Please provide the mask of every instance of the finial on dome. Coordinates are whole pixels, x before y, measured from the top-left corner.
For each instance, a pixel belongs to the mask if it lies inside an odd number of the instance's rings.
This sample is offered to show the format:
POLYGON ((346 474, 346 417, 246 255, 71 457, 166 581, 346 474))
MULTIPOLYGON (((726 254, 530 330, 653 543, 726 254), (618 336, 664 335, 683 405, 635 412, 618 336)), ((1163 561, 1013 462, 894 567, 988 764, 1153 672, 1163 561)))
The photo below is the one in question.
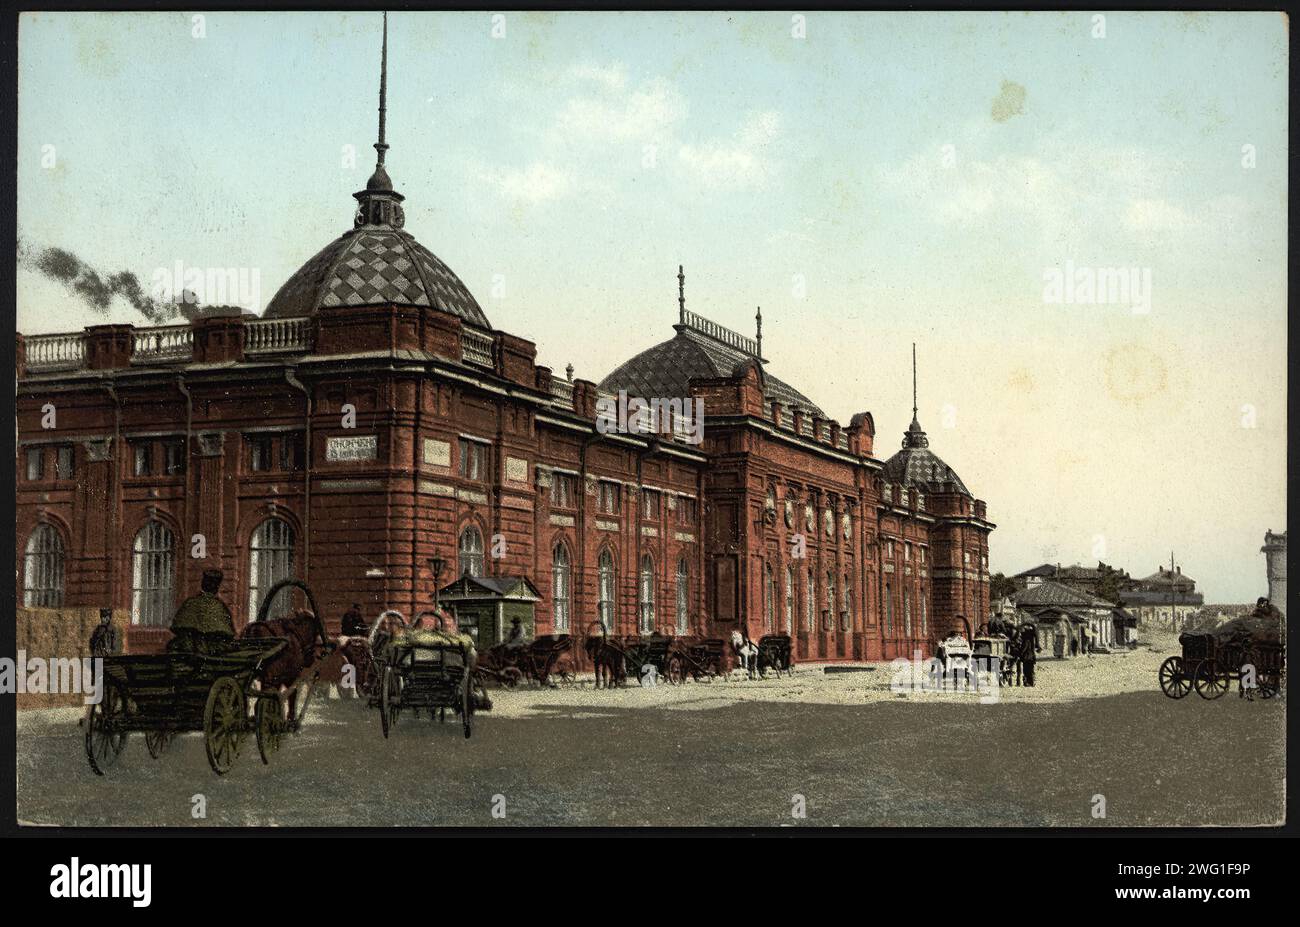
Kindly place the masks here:
POLYGON ((913 417, 910 425, 904 435, 902 448, 919 448, 928 447, 928 438, 918 421, 916 358, 915 343, 912 344, 913 398, 913 417))
POLYGON ((757 354, 761 359, 762 355, 762 323, 761 306, 758 306, 756 314, 756 338, 757 354))
POLYGON ((684 270, 683 265, 679 265, 679 272, 677 276, 679 287, 679 324, 685 324, 686 320, 686 316, 684 290, 684 270))
POLYGON ((388 225, 394 228, 401 228, 404 223, 404 214, 400 204, 404 198, 393 190, 392 182, 385 168, 385 154, 389 147, 386 140, 387 13, 383 12, 383 19, 379 105, 378 139, 374 146, 377 153, 377 164, 363 191, 353 194, 358 201, 358 207, 354 223, 355 228, 365 225, 388 225))

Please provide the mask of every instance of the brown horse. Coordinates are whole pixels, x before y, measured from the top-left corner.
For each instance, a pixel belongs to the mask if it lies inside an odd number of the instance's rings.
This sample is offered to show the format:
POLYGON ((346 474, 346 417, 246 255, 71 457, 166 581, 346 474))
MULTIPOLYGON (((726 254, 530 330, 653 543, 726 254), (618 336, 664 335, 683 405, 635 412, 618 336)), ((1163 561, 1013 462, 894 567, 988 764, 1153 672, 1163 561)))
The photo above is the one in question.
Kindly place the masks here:
POLYGON ((585 638, 584 648, 588 658, 593 664, 595 675, 595 688, 601 688, 603 679, 606 688, 623 685, 626 679, 626 655, 622 647, 605 635, 603 625, 599 635, 590 634, 585 638))
POLYGON ((296 717, 299 686, 307 672, 333 649, 322 623, 314 613, 307 609, 297 609, 291 616, 250 622, 240 633, 240 639, 283 638, 286 642, 285 647, 263 665, 257 678, 262 691, 283 691, 287 688, 294 689, 288 698, 290 719, 296 717))

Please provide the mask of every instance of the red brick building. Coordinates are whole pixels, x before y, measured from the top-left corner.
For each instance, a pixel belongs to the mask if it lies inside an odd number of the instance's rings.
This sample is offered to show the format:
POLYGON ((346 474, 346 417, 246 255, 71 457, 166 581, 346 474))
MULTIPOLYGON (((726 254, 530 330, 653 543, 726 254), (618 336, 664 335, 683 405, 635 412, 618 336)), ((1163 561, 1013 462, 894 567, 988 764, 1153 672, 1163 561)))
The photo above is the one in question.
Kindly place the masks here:
POLYGON ((382 127, 378 167, 357 199, 355 226, 312 257, 273 297, 263 316, 214 316, 167 328, 95 325, 78 333, 18 337, 17 571, 22 604, 129 608, 131 649, 160 646, 173 610, 210 565, 225 570, 224 595, 242 624, 271 582, 290 575, 306 580, 334 628, 350 603, 417 613, 433 599, 432 557, 448 561, 442 585, 460 575, 526 578, 537 592, 535 631, 584 633, 600 619, 619 635, 653 630, 714 636, 789 631, 800 659, 876 659, 927 651, 961 613, 981 621, 988 611, 986 507, 932 451, 915 417, 900 451, 883 461, 875 455, 873 417, 864 411, 844 426, 765 370, 760 338, 746 338, 686 310, 681 292, 675 337, 634 357, 598 385, 536 365, 534 344, 494 327, 460 279, 404 229, 402 201, 385 172, 382 127), (702 444, 671 421, 654 433, 601 433, 596 402, 620 390, 631 396, 704 400, 702 444))

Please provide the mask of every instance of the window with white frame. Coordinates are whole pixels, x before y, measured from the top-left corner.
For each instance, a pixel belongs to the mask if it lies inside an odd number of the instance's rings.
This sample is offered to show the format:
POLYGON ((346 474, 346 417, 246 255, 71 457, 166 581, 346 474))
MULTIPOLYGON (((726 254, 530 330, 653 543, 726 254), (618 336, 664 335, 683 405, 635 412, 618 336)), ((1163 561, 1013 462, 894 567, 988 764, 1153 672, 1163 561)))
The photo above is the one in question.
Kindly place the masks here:
POLYGON ((599 581, 598 616, 603 628, 606 633, 613 633, 615 629, 614 625, 616 614, 615 608, 616 590, 616 575, 613 557, 609 549, 604 549, 601 554, 598 563, 599 581))
POLYGON ((639 630, 641 634, 649 634, 653 632, 655 620, 655 576, 653 558, 647 554, 642 557, 640 562, 639 591, 639 630))
POLYGON ((65 549, 61 534, 52 524, 40 524, 30 533, 25 550, 23 603, 25 607, 44 608, 56 608, 63 606, 64 592, 64 571, 65 549))
POLYGON ((572 604, 571 585, 571 561, 566 546, 561 542, 556 544, 553 553, 552 576, 552 589, 554 628, 556 633, 568 633, 570 626, 570 616, 572 604))
POLYGON ((686 634, 689 629, 688 613, 689 609, 689 565, 687 559, 684 557, 679 560, 676 576, 676 630, 679 635, 686 634))
POLYGON ((175 604, 175 541, 173 533, 161 522, 154 520, 149 522, 137 532, 133 545, 132 594, 132 624, 151 627, 168 627, 173 616, 175 604))
MULTIPOLYGON (((252 621, 258 613, 263 599, 275 584, 293 577, 294 565, 294 546, 295 534, 291 525, 281 518, 271 517, 260 523, 251 536, 249 548, 249 586, 248 617, 252 621)), ((291 589, 283 589, 267 611, 267 618, 282 617, 290 612, 292 605, 291 589)))
POLYGON ((474 525, 468 525, 461 531, 458 547, 458 570, 461 575, 468 574, 477 577, 484 575, 484 544, 482 534, 474 525))

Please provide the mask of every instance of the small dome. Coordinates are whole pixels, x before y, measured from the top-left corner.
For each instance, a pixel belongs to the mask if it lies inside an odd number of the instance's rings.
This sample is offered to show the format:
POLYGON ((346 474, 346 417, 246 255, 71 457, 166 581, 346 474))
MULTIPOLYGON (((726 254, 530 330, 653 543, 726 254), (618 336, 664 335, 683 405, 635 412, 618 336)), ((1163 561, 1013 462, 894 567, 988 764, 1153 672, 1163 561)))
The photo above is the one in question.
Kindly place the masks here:
MULTIPOLYGON (((618 367, 600 382, 600 389, 612 392, 624 390, 630 395, 645 397, 689 397, 689 379, 729 377, 740 375, 746 364, 760 364, 756 358, 742 350, 723 343, 684 325, 678 325, 675 337, 645 350, 618 367)), ((790 410, 797 408, 824 418, 824 412, 799 391, 759 367, 765 402, 777 401, 790 410)))
POLYGON ((337 238, 309 260, 281 286, 268 305, 263 318, 305 317, 321 306, 360 306, 390 304, 433 307, 458 316, 467 326, 490 331, 491 325, 467 287, 440 259, 417 242, 408 232, 386 225, 363 225, 337 238))
POLYGON ((928 492, 944 491, 949 492, 955 491, 970 496, 970 492, 951 467, 929 449, 927 437, 915 415, 904 436, 902 449, 890 458, 884 465, 884 475, 890 482, 918 488, 928 492))
POLYGON ((366 187, 366 191, 377 192, 391 192, 393 188, 392 182, 383 165, 379 164, 374 172, 367 182, 366 187))

